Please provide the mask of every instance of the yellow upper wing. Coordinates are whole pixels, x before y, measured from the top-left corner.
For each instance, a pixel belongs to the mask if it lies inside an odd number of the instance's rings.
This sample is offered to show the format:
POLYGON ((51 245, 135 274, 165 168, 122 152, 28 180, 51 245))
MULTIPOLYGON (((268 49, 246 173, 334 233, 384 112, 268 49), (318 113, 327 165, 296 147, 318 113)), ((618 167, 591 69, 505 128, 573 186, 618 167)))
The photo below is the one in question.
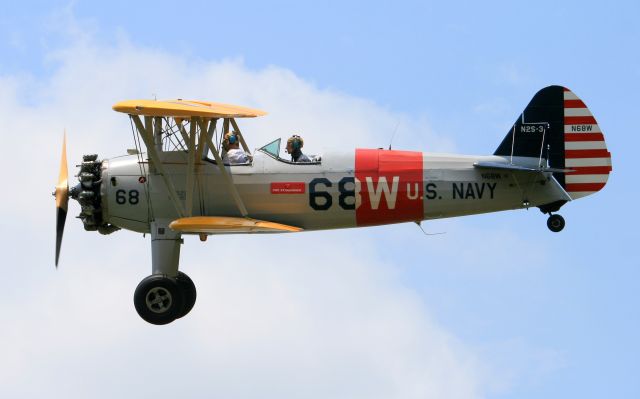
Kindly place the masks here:
POLYGON ((212 118, 245 118, 262 116, 268 114, 260 110, 234 105, 193 100, 179 100, 158 101, 152 100, 127 100, 116 103, 112 108, 116 111, 134 115, 155 116, 178 117, 187 117, 196 116, 212 118))

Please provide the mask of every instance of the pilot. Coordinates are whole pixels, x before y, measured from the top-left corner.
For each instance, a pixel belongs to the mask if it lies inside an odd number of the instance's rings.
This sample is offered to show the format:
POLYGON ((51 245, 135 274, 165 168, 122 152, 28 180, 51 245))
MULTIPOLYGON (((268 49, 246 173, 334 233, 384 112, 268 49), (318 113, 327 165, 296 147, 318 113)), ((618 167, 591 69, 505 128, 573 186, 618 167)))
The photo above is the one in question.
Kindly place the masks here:
POLYGON ((236 131, 232 131, 225 134, 223 140, 223 147, 225 151, 225 154, 223 158, 223 163, 232 165, 237 164, 243 164, 251 161, 251 156, 244 151, 245 150, 240 149, 238 133, 236 131))
POLYGON ((291 161, 293 162, 300 163, 311 162, 310 158, 304 154, 303 154, 301 150, 304 144, 302 137, 298 135, 293 135, 287 140, 287 144, 286 151, 287 153, 291 154, 291 161))

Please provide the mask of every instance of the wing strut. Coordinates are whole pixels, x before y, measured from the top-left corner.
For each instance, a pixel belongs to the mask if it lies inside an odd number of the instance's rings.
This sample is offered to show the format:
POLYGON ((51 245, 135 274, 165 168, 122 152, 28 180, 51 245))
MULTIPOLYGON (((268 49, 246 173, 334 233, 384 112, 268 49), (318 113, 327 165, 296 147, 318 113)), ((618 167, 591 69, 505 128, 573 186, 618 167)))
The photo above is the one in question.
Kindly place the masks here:
POLYGON ((230 118, 230 121, 233 127, 233 128, 238 134, 239 139, 242 146, 245 152, 250 153, 252 153, 251 152, 248 147, 238 126, 234 118, 230 118))
POLYGON ((192 216, 194 183, 195 170, 196 142, 197 125, 191 121, 190 126, 189 140, 187 143, 188 155, 188 162, 186 174, 186 191, 185 206, 186 216, 188 217, 192 216))
POLYGON ((223 118, 223 132, 222 137, 231 130, 229 124, 231 124, 231 126, 238 134, 239 141, 245 152, 249 153, 251 152, 248 146, 245 141, 240 129, 235 120, 235 118, 223 118))
POLYGON ((131 115, 131 116, 146 146, 152 164, 161 176, 166 186, 171 199, 178 214, 181 218, 185 216, 185 212, 180 202, 175 188, 172 182, 166 174, 160 157, 154 142, 153 127, 153 116, 145 116, 145 123, 144 126, 138 115, 131 115))
MULTIPOLYGON (((205 136, 208 145, 219 169, 225 180, 235 202, 240 212, 243 217, 248 217, 248 213, 246 208, 234 184, 231 176, 227 170, 219 153, 214 145, 210 136, 205 134, 205 136)), ((206 122, 199 118, 198 122, 200 125, 201 131, 207 131, 206 122)), ((228 123, 225 117, 225 130, 228 129, 228 123)))
MULTIPOLYGON (((216 123, 216 119, 204 119, 200 117, 192 117, 190 124, 190 132, 187 136, 188 160, 186 187, 186 213, 187 217, 192 216, 193 201, 193 197, 195 177, 197 175, 201 160, 203 156, 204 147, 206 146, 206 137, 211 136, 216 123), (196 146, 196 138, 198 131, 199 126, 199 138, 196 146), (207 122, 209 122, 209 131, 207 131, 207 122)), ((181 130, 185 130, 183 126, 181 130)), ((186 130, 184 134, 186 135, 186 130)))
MULTIPOLYGON (((160 136, 162 128, 162 121, 160 117, 145 116, 144 124, 138 115, 130 115, 146 146, 151 164, 162 178, 167 188, 169 195, 180 218, 193 216, 193 195, 196 175, 199 162, 203 155, 204 149, 208 146, 225 181, 239 211, 244 218, 248 217, 248 212, 235 186, 231 175, 225 166, 218 150, 212 140, 213 133, 217 119, 194 116, 190 117, 189 133, 182 123, 182 119, 176 120, 176 124, 185 142, 188 151, 186 181, 186 194, 184 207, 178 196, 174 184, 166 173, 159 153, 162 149, 160 136)), ((248 152, 248 148, 236 123, 233 118, 224 118, 224 131, 228 131, 230 122, 237 132, 243 147, 248 152)))
POLYGON ((189 137, 183 124, 182 123, 183 119, 181 118, 174 118, 174 120, 179 131, 180 132, 184 142, 187 143, 189 142, 189 137))

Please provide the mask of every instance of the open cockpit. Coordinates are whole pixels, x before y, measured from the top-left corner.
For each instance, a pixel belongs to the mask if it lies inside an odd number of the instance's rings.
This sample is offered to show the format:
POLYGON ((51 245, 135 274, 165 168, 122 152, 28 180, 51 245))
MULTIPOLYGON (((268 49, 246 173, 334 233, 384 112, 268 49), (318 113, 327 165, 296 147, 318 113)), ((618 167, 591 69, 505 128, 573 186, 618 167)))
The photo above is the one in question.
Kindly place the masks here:
POLYGON ((258 149, 261 152, 281 162, 290 164, 295 165, 317 165, 321 164, 322 157, 319 155, 308 155, 309 162, 296 162, 290 159, 287 159, 280 156, 281 138, 278 138, 258 149))

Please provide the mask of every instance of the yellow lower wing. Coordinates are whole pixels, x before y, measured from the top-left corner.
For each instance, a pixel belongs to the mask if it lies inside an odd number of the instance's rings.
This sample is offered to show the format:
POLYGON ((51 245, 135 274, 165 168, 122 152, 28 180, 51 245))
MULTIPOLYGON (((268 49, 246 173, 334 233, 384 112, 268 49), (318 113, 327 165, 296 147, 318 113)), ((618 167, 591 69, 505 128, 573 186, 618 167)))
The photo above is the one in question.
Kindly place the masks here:
POLYGON ((249 218, 231 217, 203 217, 192 217, 180 218, 170 223, 169 227, 173 230, 183 233, 204 234, 252 233, 257 233, 298 232, 304 230, 297 227, 271 222, 258 220, 249 218))

